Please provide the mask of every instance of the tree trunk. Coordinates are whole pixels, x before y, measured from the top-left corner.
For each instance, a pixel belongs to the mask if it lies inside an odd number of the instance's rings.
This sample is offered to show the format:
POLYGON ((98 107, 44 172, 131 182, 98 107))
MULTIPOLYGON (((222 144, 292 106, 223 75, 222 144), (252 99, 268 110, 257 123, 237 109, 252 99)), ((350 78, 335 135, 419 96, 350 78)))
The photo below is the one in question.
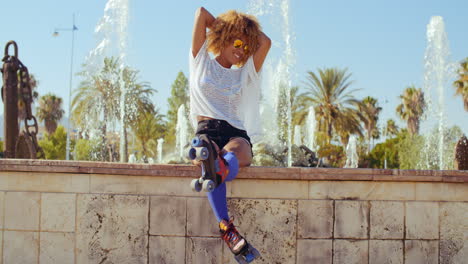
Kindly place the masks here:
POLYGON ((57 122, 55 121, 46 119, 44 122, 45 122, 45 127, 47 131, 48 134, 50 135, 54 133, 56 131, 57 127, 57 122))
POLYGON ((101 131, 102 129, 102 137, 101 156, 101 161, 107 161, 106 155, 107 151, 106 152, 107 148, 107 109, 104 109, 103 124, 101 131))
POLYGON ((328 144, 332 143, 331 142, 332 136, 332 123, 330 119, 328 122, 327 134, 328 136, 328 144))

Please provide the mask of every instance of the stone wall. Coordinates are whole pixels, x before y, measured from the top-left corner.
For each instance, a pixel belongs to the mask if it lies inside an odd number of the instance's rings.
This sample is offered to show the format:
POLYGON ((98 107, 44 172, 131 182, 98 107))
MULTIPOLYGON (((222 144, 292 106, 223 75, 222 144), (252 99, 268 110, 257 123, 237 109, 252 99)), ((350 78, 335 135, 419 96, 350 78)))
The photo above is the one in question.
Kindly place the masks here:
MULTIPOLYGON (((243 169, 237 179, 228 185, 229 208, 241 233, 261 252, 263 258, 254 263, 346 263, 373 264, 394 263, 468 263, 468 171, 413 171, 358 169, 270 168, 254 167, 243 169)), ((218 237, 217 224, 204 194, 192 193, 188 183, 200 173, 194 166, 113 164, 106 163, 18 160, 0 160, 0 263, 236 263, 231 254, 218 237)))

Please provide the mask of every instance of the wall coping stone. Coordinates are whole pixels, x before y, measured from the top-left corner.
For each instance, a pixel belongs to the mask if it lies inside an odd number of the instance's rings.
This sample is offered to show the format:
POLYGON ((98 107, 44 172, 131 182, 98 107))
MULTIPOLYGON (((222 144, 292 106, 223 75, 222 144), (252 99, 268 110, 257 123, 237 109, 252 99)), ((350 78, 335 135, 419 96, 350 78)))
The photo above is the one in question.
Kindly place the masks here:
MULTIPOLYGON (((287 168, 283 167, 254 167, 241 168, 238 178, 245 179, 276 180, 298 180, 311 181, 324 180, 328 181, 332 180, 341 181, 381 181, 404 182, 438 182, 461 183, 468 183, 468 170, 411 170, 389 169, 349 168, 316 168, 294 167, 287 168)), ((164 164, 143 164, 121 163, 78 161, 39 160, 23 159, 0 159, 0 171, 63 173, 86 174, 106 174, 134 176, 157 176, 193 178, 199 177, 201 171, 198 167, 190 165, 164 164)))

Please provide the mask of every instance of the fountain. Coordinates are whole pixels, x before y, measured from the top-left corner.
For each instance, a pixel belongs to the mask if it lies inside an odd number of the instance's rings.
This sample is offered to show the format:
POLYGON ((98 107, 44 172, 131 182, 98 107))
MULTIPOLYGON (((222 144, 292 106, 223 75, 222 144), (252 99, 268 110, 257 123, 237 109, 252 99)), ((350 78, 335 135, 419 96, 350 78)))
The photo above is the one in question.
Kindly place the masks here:
MULTIPOLYGON (((106 100, 116 100, 112 103, 119 112, 119 117, 114 117, 109 114, 109 109, 105 110, 105 104, 102 97, 98 96, 89 104, 94 106, 83 118, 85 119, 77 129, 82 136, 91 140, 96 141, 106 138, 109 135, 104 135, 102 131, 107 131, 108 127, 120 129, 120 161, 126 161, 127 150, 126 119, 137 111, 135 106, 127 100, 127 96, 130 92, 125 82, 123 74, 126 67, 127 33, 129 14, 129 0, 108 0, 105 6, 104 14, 95 29, 95 34, 98 39, 98 43, 94 49, 90 51, 88 55, 85 59, 85 68, 81 75, 86 80, 92 80, 96 77, 96 73, 100 73, 104 65, 104 58, 113 57, 117 59, 118 67, 109 72, 99 75, 100 78, 110 81, 109 87, 109 91, 106 91, 106 100), (111 94, 120 95, 116 98, 112 98, 111 94)), ((101 149, 107 147, 101 145, 101 149)))
POLYGON ((129 158, 128 163, 137 163, 138 161, 137 157, 136 156, 136 152, 131 154, 130 154, 129 158))
MULTIPOLYGON (((292 148, 293 134, 291 108, 291 68, 293 64, 294 57, 291 43, 292 39, 289 18, 289 0, 263 0, 259 1, 251 0, 248 5, 248 13, 252 14, 258 17, 267 15, 271 15, 272 24, 276 24, 280 23, 279 27, 274 27, 281 30, 280 37, 271 37, 273 44, 268 58, 264 65, 263 74, 261 111, 263 132, 265 136, 262 141, 263 144, 270 145, 268 148, 277 154, 285 155, 284 158, 277 157, 281 160, 285 160, 284 165, 292 166, 292 148), (279 52, 279 58, 275 68, 271 58, 275 52, 279 52), (278 125, 286 127, 285 130, 278 131, 278 125), (278 39, 283 40, 279 42, 274 41, 278 39), (285 147, 286 152, 282 152, 285 147)), ((278 32, 268 32, 269 35, 277 33, 278 32)))
POLYGON ((450 55, 448 39, 445 30, 443 18, 439 16, 433 16, 427 26, 427 45, 424 58, 424 81, 423 88, 427 107, 425 111, 425 117, 421 123, 421 133, 425 138, 425 144, 424 149, 420 152, 422 156, 420 160, 419 169, 437 169, 444 170, 450 168, 449 164, 453 158, 453 149, 447 141, 446 135, 447 131, 446 122, 445 100, 448 89, 445 88, 451 86, 451 81, 455 75, 454 63, 450 63, 449 55, 450 55))
POLYGON ((356 135, 351 135, 349 139, 348 143, 346 147, 346 162, 344 166, 344 168, 357 168, 358 166, 358 160, 359 160, 357 152, 357 139, 356 135))
POLYGON ((185 152, 186 146, 190 140, 189 129, 190 126, 186 111, 185 106, 183 103, 179 108, 177 113, 176 134, 176 153, 177 153, 180 160, 182 160, 186 159, 187 154, 187 150, 185 152))
POLYGON ((297 146, 301 146, 302 144, 302 138, 301 127, 300 125, 296 125, 294 128, 294 144, 297 146))
POLYGON ((165 139, 161 138, 157 140, 157 163, 161 164, 163 160, 163 146, 164 140, 165 139))
POLYGON ((305 142, 307 147, 314 151, 316 150, 316 142, 315 138, 316 122, 315 111, 313 106, 312 105, 309 109, 306 121, 305 128, 305 142))

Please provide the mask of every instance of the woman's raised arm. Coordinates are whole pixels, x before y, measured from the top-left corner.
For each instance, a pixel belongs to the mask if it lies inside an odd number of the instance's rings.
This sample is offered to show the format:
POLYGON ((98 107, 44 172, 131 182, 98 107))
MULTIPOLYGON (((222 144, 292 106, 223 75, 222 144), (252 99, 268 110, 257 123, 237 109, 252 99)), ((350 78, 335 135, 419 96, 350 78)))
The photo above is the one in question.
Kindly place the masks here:
POLYGON ((259 72, 263 64, 271 46, 271 42, 270 38, 264 33, 262 31, 259 37, 259 47, 258 49, 253 56, 254 63, 256 71, 259 72))
POLYGON ((197 9, 195 14, 195 18, 193 30, 192 41, 192 54, 195 58, 206 39, 206 29, 211 27, 216 18, 208 11, 203 7, 197 9))

